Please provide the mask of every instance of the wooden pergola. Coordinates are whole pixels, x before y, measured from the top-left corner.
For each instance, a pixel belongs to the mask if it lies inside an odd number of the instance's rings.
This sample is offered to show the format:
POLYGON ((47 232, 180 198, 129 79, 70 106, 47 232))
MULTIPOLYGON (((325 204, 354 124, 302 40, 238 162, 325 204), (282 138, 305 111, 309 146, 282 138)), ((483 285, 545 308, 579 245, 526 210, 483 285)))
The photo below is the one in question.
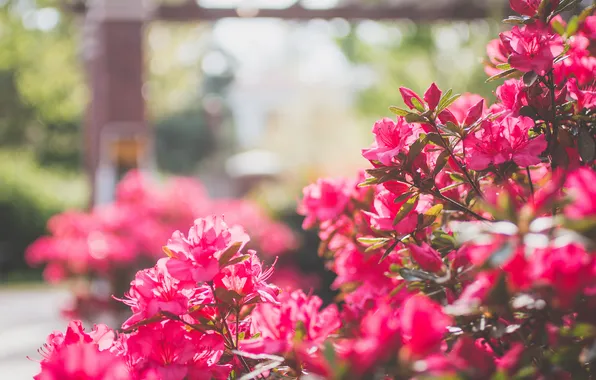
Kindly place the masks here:
POLYGON ((85 148, 86 166, 92 186, 92 204, 107 201, 112 197, 113 185, 123 171, 141 165, 150 156, 151 134, 146 115, 144 83, 144 26, 154 20, 173 22, 211 22, 226 18, 273 18, 289 20, 331 19, 362 20, 389 20, 408 19, 417 22, 431 22, 439 20, 470 20, 488 17, 496 12, 501 15, 506 12, 506 0, 426 0, 342 1, 338 6, 327 9, 312 9, 301 5, 298 1, 292 6, 280 9, 234 8, 206 8, 191 0, 178 5, 158 4, 156 0, 77 0, 66 5, 69 11, 80 15, 84 20, 84 54, 91 97, 85 121, 85 148))

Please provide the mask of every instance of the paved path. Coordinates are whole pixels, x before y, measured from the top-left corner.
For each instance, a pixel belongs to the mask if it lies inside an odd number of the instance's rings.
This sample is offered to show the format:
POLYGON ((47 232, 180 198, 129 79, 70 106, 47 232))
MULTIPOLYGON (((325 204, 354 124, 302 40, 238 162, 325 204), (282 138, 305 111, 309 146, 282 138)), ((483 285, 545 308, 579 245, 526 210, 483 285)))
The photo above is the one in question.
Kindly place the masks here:
POLYGON ((67 321, 60 319, 59 308, 69 299, 69 294, 64 290, 59 290, 42 288, 36 289, 6 289, 0 288, 0 380, 29 380, 39 372, 39 364, 27 359, 27 355, 36 360, 39 356, 37 350, 44 342, 48 334, 54 330, 65 330, 67 321))

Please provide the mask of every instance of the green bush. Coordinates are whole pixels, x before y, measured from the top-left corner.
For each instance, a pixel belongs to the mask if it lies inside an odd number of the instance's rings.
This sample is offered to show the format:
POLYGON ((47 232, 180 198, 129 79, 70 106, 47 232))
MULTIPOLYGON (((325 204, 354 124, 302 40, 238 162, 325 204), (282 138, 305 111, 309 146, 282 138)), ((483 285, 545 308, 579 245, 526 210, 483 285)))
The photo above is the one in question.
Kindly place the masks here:
POLYGON ((33 155, 29 152, 10 150, 2 150, 0 154, 0 279, 11 278, 15 278, 15 273, 22 277, 31 278, 32 274, 38 275, 39 271, 29 271, 24 259, 24 252, 27 246, 41 235, 45 234, 47 221, 53 215, 70 208, 80 208, 85 206, 88 189, 83 176, 79 173, 68 173, 41 167, 36 164, 33 155))

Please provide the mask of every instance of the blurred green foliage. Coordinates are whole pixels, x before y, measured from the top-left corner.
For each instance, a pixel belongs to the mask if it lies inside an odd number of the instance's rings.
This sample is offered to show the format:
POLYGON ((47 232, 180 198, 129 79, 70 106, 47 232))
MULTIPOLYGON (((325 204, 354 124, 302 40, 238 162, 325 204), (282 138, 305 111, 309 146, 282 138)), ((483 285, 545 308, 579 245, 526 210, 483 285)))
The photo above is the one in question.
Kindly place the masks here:
POLYGON ((186 110, 165 117, 157 122, 155 126, 155 144, 157 164, 160 170, 167 172, 181 175, 193 173, 196 169, 197 163, 212 153, 216 148, 214 135, 207 125, 206 120, 203 114, 200 110, 186 110))
POLYGON ((408 20, 391 23, 381 23, 370 21, 364 21, 351 30, 347 36, 339 40, 340 45, 345 54, 353 63, 367 67, 374 72, 376 80, 372 86, 363 90, 359 96, 358 107, 365 117, 377 118, 391 115, 387 109, 389 105, 403 105, 398 89, 401 85, 422 94, 433 81, 443 90, 451 88, 460 93, 475 92, 491 99, 494 86, 490 84, 485 84, 486 77, 482 63, 485 56, 485 48, 490 36, 495 36, 500 24, 494 21, 481 20, 470 22, 442 22, 431 24, 416 24, 408 20))
POLYGON ((68 209, 85 207, 88 194, 87 184, 82 175, 53 169, 42 168, 35 161, 32 153, 20 150, 6 150, 0 152, 0 275, 10 271, 26 269, 23 256, 24 249, 37 238, 45 233, 47 220, 53 215, 68 209))
POLYGON ((31 149, 37 161, 49 165, 56 164, 70 169, 77 168, 80 162, 80 124, 82 112, 87 97, 82 69, 77 57, 77 43, 75 26, 71 17, 58 11, 56 1, 46 0, 27 1, 19 0, 0 1, 0 147, 19 146, 31 149))

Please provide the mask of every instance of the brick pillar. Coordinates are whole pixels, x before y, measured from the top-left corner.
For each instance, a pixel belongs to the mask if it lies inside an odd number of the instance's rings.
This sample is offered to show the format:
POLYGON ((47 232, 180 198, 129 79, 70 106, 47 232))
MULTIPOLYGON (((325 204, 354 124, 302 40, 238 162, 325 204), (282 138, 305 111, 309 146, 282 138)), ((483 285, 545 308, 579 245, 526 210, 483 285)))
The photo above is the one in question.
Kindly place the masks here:
POLYGON ((144 94, 144 26, 151 13, 146 0, 91 0, 85 17, 83 54, 86 62, 90 93, 90 100, 85 121, 85 162, 92 188, 91 205, 112 200, 115 184, 126 170, 141 166, 148 159, 150 132, 147 122, 144 94))

